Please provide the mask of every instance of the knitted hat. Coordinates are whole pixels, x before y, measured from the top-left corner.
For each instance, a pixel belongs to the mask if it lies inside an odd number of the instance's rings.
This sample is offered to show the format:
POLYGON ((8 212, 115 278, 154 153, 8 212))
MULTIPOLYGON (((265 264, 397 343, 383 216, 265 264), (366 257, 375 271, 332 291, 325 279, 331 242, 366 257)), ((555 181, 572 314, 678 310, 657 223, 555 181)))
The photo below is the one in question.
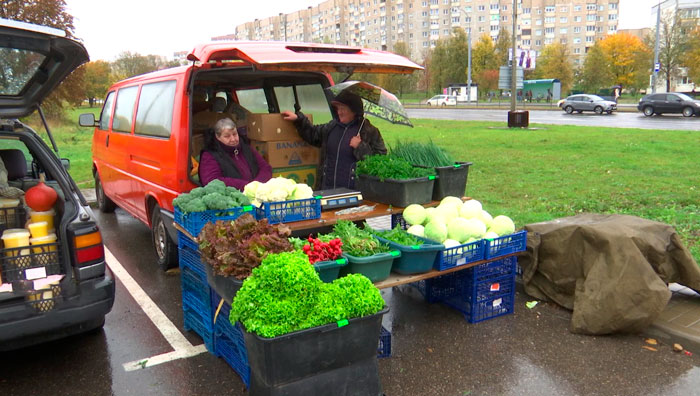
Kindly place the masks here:
POLYGON ((356 117, 360 117, 364 115, 363 104, 362 99, 357 95, 346 91, 342 91, 332 100, 331 104, 341 103, 349 107, 352 112, 356 114, 356 117))

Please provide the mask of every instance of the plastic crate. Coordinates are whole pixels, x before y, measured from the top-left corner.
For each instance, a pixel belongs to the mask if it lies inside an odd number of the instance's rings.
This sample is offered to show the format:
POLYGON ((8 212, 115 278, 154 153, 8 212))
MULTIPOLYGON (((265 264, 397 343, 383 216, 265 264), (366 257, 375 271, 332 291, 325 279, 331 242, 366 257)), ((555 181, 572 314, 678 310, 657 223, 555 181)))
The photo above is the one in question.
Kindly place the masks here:
POLYGON ((492 239, 487 239, 485 243, 485 253, 484 258, 489 259, 526 250, 527 235, 527 231, 520 231, 515 233, 492 239))
POLYGON ((444 245, 435 242, 425 238, 416 237, 423 241, 423 244, 411 246, 399 244, 379 236, 375 235, 376 238, 401 252, 401 256, 395 260, 392 266, 392 271, 402 274, 414 274, 426 272, 432 269, 436 260, 438 253, 444 249, 444 245))
POLYGON ((194 270, 200 276, 206 277, 206 271, 200 255, 198 246, 195 241, 192 240, 184 234, 178 231, 178 245, 179 265, 181 269, 186 267, 194 270))
POLYGON ((504 315, 513 313, 515 292, 515 279, 514 274, 505 277, 493 279, 485 282, 476 282, 472 281, 468 283, 465 292, 443 300, 441 302, 463 313, 466 319, 470 323, 477 323, 489 319, 504 315))
POLYGON ((238 207, 222 210, 209 210, 201 212, 194 212, 183 214, 178 207, 174 207, 174 214, 175 222, 186 230, 192 236, 198 236, 202 228, 209 222, 215 222, 218 220, 235 220, 243 214, 246 213, 250 213, 255 217, 254 206, 250 205, 238 207))
POLYGON ((45 273, 38 277, 45 277, 51 275, 62 274, 59 243, 51 243, 47 244, 14 248, 0 249, 0 255, 1 277, 3 282, 8 283, 17 280, 23 280, 27 279, 26 270, 43 268, 45 273))
POLYGON ((401 252, 397 250, 390 251, 392 252, 380 253, 366 257, 357 257, 343 252, 343 257, 347 259, 349 264, 341 268, 340 275, 341 277, 351 273, 358 273, 364 275, 374 283, 381 281, 389 277, 394 260, 401 256, 401 252))
POLYGON ((484 259, 485 243, 483 239, 477 241, 445 249, 439 252, 434 264, 434 268, 439 271, 463 265, 482 260, 484 259))
POLYGON ((382 325, 380 332, 378 351, 377 357, 382 358, 391 357, 391 333, 386 329, 382 325))
POLYGON ((211 319, 211 290, 206 280, 206 277, 203 278, 190 268, 185 267, 181 269, 181 279, 183 304, 186 303, 195 310, 202 316, 207 316, 211 319))
POLYGON ((304 199, 287 201, 271 202, 263 202, 260 208, 256 208, 257 217, 259 220, 263 219, 267 219, 270 224, 284 223, 298 221, 317 219, 321 217, 321 202, 319 198, 304 199))
MULTIPOLYGON (((456 162, 453 166, 435 167, 434 168, 438 177, 434 185, 432 196, 432 200, 439 201, 448 196, 462 197, 466 192, 466 188, 469 168, 472 164, 472 162, 456 162)), ((425 166, 415 165, 414 166, 423 167, 425 166)))
POLYGON ((449 274, 427 279, 412 283, 410 285, 417 288, 423 296, 426 302, 431 303, 439 302, 452 297, 463 293, 469 278, 467 271, 460 271, 449 274))
POLYGON ((411 204, 425 204, 431 202, 434 183, 437 177, 433 176, 402 180, 392 179, 381 179, 375 176, 363 175, 357 175, 355 182, 355 187, 360 190, 364 199, 371 201, 399 207, 405 207, 411 204))
POLYGON ((314 268, 317 272, 321 280, 326 283, 330 283, 334 280, 338 278, 341 268, 347 265, 349 261, 345 258, 340 258, 336 260, 326 261, 322 261, 312 264, 314 268))
POLYGON ((18 228, 24 228, 27 217, 25 208, 22 206, 17 206, 19 207, 0 208, 0 235, 5 229, 18 228))
POLYGON ((213 328, 211 320, 211 316, 205 316, 201 315, 196 308, 191 307, 183 301, 184 330, 189 331, 193 331, 201 337, 206 347, 212 354, 216 354, 214 346, 214 337, 213 328))
POLYGON ((483 282, 492 279, 515 274, 516 273, 517 257, 512 256, 506 258, 489 262, 467 269, 467 276, 471 277, 476 282, 483 282))
POLYGON ((216 316, 214 318, 214 342, 215 354, 223 358, 229 365, 239 376, 246 386, 249 386, 250 376, 250 371, 248 363, 247 352, 242 330, 239 324, 234 325, 230 323, 229 317, 231 306, 224 301, 221 305, 221 298, 212 290, 212 309, 216 316))
POLYGON ((53 310, 58 302, 63 300, 63 297, 61 293, 62 290, 60 285, 56 284, 45 289, 33 290, 27 293, 25 299, 30 306, 38 313, 44 313, 53 310))

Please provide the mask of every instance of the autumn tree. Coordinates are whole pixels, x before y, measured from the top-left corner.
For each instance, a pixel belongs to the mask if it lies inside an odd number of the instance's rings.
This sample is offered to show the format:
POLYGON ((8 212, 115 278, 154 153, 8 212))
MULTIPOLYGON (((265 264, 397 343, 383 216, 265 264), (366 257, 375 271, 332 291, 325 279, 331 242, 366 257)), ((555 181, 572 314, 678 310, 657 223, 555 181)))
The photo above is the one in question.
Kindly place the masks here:
POLYGON ((570 59, 570 55, 567 47, 559 42, 545 46, 539 55, 537 61, 537 65, 533 77, 539 79, 560 79, 562 96, 569 92, 573 84, 573 68, 570 59))
POLYGON ((689 42, 691 44, 684 60, 684 64, 688 66, 688 75, 691 79, 693 81, 700 83, 700 27, 696 27, 690 34, 689 42))
MULTIPOLYGON (((74 31, 73 16, 66 12, 66 4, 64 0, 27 0, 23 1, 11 0, 3 0, 0 9, 0 18, 14 20, 56 28, 65 31, 67 37, 74 38, 74 31)), ((59 117, 63 116, 63 106, 65 102, 72 104, 81 103, 83 98, 83 88, 82 73, 80 68, 65 79, 42 104, 42 108, 48 116, 59 117)))
MULTIPOLYGON (((405 93, 414 91, 417 83, 418 75, 416 72, 411 74, 386 74, 380 75, 379 81, 379 85, 400 97, 405 93)), ((394 46, 393 51, 395 54, 410 58, 410 50, 408 46, 405 42, 397 42, 394 46)))
MULTIPOLYGON (((612 78, 612 84, 627 87, 642 88, 638 86, 640 80, 639 75, 648 76, 649 55, 650 53, 648 48, 638 37, 623 33, 618 33, 613 35, 609 35, 604 39, 596 43, 595 47, 600 47, 600 51, 604 54, 607 70, 601 72, 605 74, 609 73, 612 78), (644 57, 639 55, 644 53, 644 57)), ((586 59, 591 56, 590 49, 586 59)))
POLYGON ((509 54, 512 49, 512 45, 511 36, 508 30, 501 27, 495 47, 496 64, 500 67, 501 66, 507 66, 509 59, 509 54))
MULTIPOLYGON (((679 67, 683 65, 687 49, 689 48, 688 36, 685 32, 678 13, 662 16, 660 21, 659 38, 659 59, 660 67, 659 74, 665 81, 666 91, 671 91, 671 80, 679 75, 679 67)), ((646 41, 649 48, 654 48, 654 42, 656 33, 654 28, 646 41)), ((647 63, 649 71, 653 69, 651 57, 647 63)))
POLYGON ((487 33, 481 36, 472 50, 472 74, 477 76, 486 70, 493 70, 499 68, 498 59, 492 39, 487 33))
POLYGON ((468 48, 466 32, 461 28, 455 28, 453 34, 448 38, 438 40, 435 47, 432 52, 431 69, 431 92, 438 92, 447 85, 453 83, 463 83, 466 79, 466 72, 468 60, 468 48))
POLYGON ((120 53, 111 65, 113 75, 117 80, 121 80, 130 77, 169 67, 171 66, 163 57, 156 55, 142 55, 128 51, 125 51, 120 53))
POLYGON ((602 88, 606 88, 613 85, 614 77, 610 70, 608 63, 608 59, 602 49, 601 41, 594 43, 594 46, 590 47, 585 59, 583 66, 580 71, 580 86, 583 91, 589 93, 596 93, 602 88))
POLYGON ((90 107, 93 107, 95 99, 104 97, 108 89, 112 82, 109 63, 101 60, 91 62, 83 66, 84 69, 85 94, 89 102, 90 107))

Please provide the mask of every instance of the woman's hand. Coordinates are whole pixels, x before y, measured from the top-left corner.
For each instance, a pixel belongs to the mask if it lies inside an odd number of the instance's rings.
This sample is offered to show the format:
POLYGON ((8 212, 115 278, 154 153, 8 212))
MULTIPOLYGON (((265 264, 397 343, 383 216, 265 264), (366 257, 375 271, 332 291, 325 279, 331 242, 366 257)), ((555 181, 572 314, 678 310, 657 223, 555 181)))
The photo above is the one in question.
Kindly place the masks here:
POLYGON ((353 136, 350 141, 349 144, 352 148, 357 148, 358 146, 362 141, 358 133, 357 135, 353 136))
POLYGON ((295 121, 299 118, 298 117, 294 112, 290 111, 285 111, 281 112, 282 115, 284 120, 291 121, 295 121))

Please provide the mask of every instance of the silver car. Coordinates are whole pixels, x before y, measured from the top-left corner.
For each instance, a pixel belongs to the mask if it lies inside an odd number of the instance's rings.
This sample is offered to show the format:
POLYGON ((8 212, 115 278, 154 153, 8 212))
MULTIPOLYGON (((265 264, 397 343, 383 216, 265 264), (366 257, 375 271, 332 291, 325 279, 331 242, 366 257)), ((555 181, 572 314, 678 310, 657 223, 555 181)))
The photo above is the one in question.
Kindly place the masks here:
POLYGON ((575 95, 572 95, 561 101, 559 105, 567 114, 571 114, 575 111, 581 113, 584 111, 592 111, 598 114, 602 114, 605 112, 610 114, 617 109, 617 103, 612 101, 606 100, 599 96, 587 94, 579 94, 575 95))

